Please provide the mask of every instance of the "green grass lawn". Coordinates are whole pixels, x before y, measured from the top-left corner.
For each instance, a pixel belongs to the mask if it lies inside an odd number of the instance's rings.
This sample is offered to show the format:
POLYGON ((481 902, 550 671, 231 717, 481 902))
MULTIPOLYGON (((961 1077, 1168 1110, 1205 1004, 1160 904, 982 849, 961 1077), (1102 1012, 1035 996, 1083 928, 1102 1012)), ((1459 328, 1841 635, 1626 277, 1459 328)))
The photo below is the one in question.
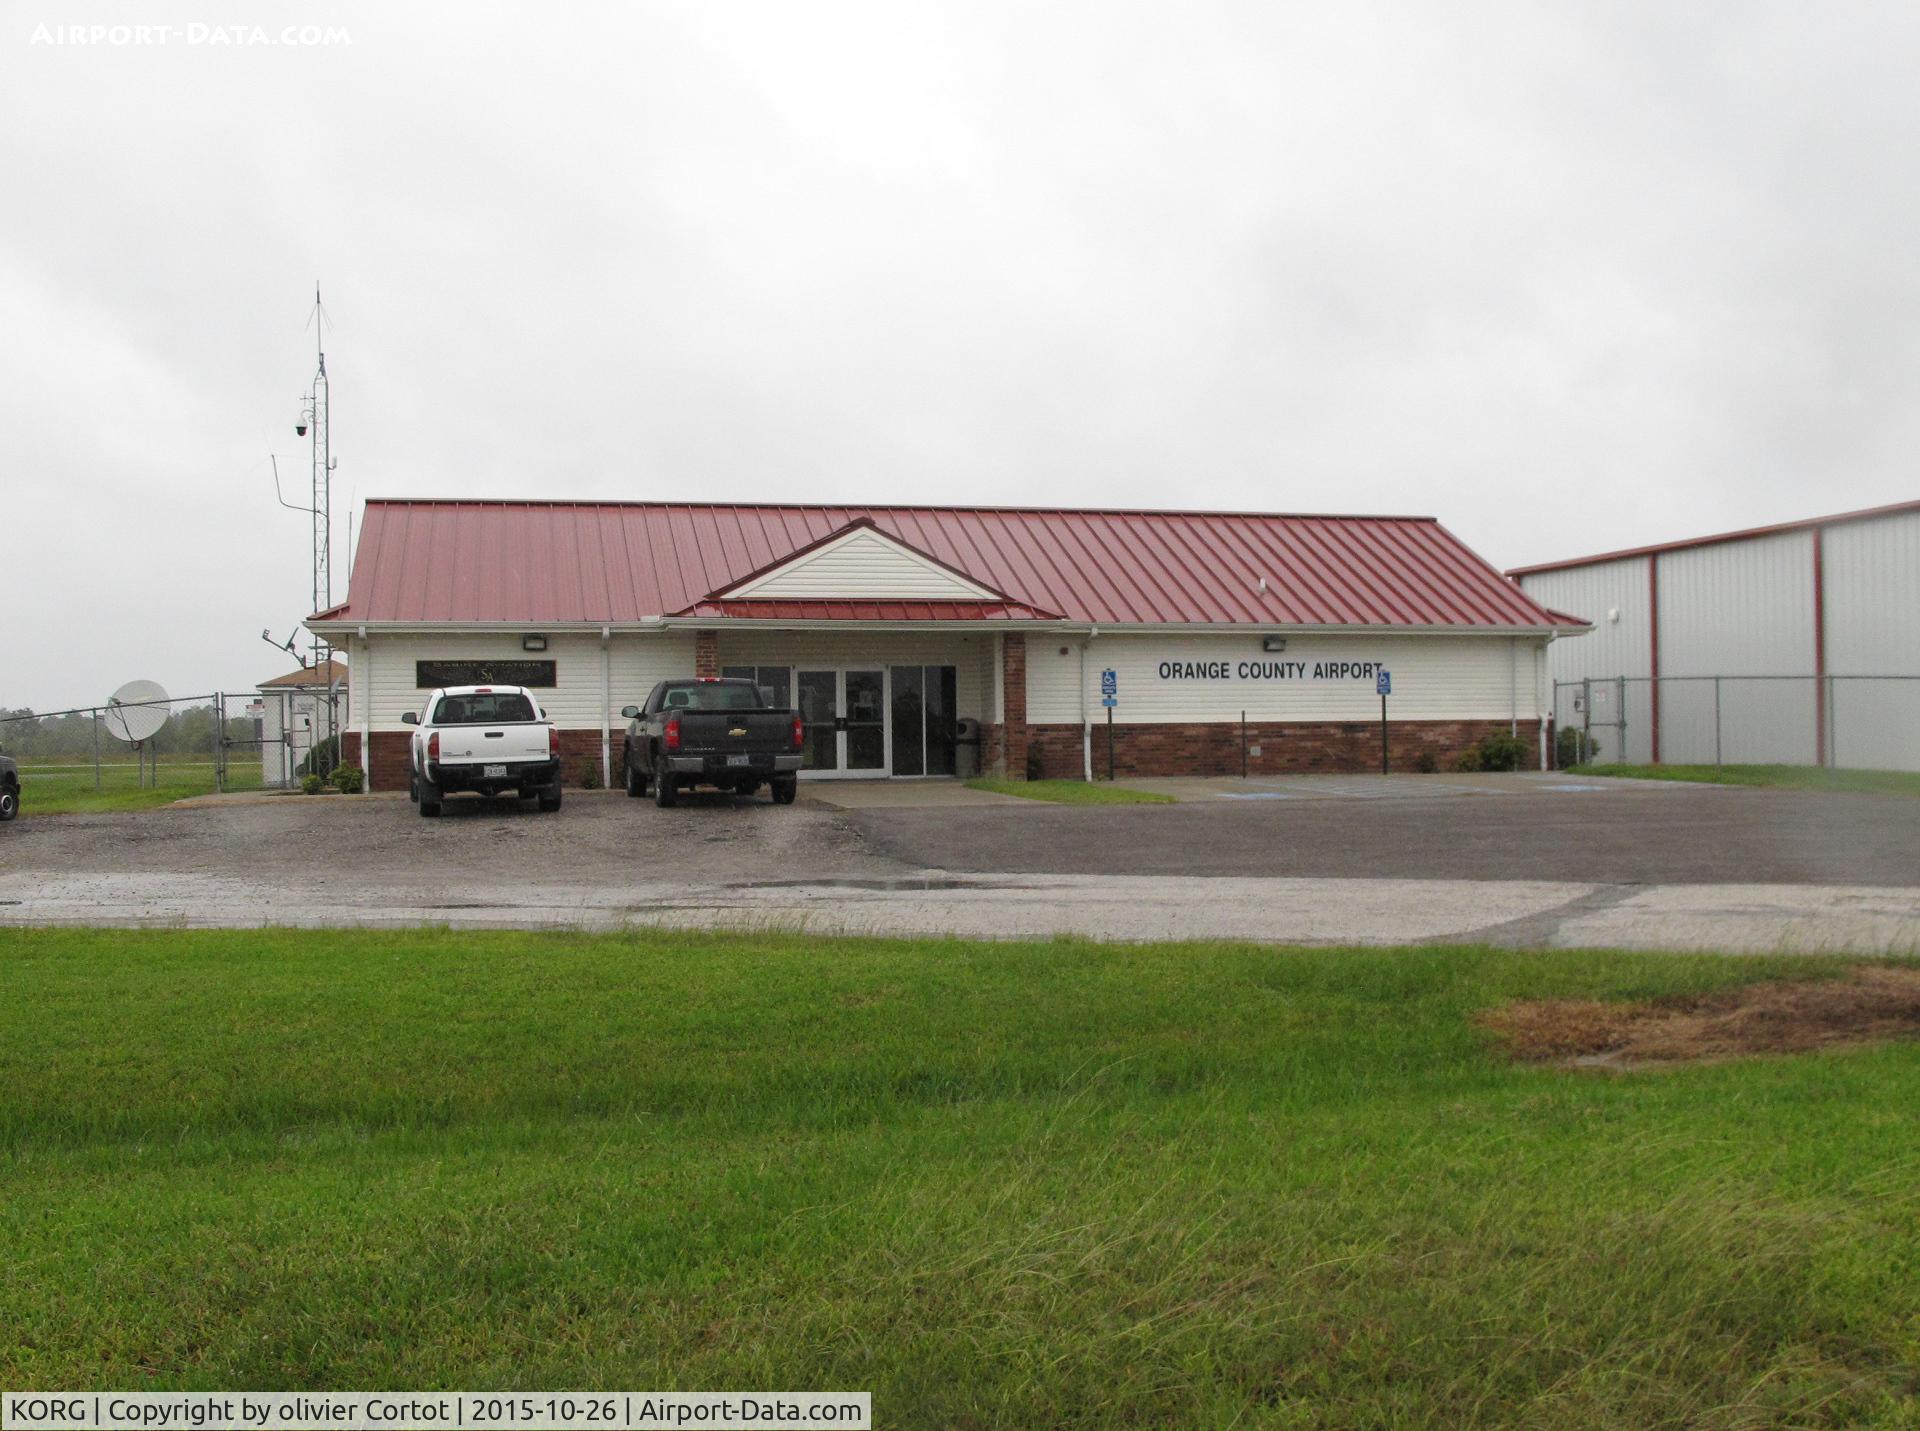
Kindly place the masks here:
POLYGON ((1838 769, 1789 765, 1672 765, 1593 764, 1573 768, 1571 774, 1787 788, 1897 794, 1920 796, 1920 772, 1838 769))
POLYGON ((738 936, 427 933, 0 932, 0 1385, 16 1388, 500 1388, 871 1389, 877 1423, 892 1427, 1914 1425, 1920 1329, 1920 1047, 1901 1046, 1613 1076, 1507 1065, 1470 1023, 1475 1010, 1521 995, 1635 997, 1830 970, 1822 961, 1447 950, 1298 952, 1237 946, 919 943, 738 936))
MULTIPOLYGON (((99 789, 95 790, 95 767, 90 763, 21 764, 22 816, 143 809, 214 791, 214 767, 209 759, 198 762, 161 758, 154 786, 142 788, 136 765, 126 760, 101 763, 99 789)), ((228 769, 228 788, 234 791, 262 788, 260 761, 256 758, 231 760, 228 769)))
POLYGON ((1121 785, 1071 780, 1017 780, 983 777, 967 780, 968 788, 1046 802, 1079 805, 1125 804, 1174 804, 1173 797, 1164 794, 1130 789, 1121 785))

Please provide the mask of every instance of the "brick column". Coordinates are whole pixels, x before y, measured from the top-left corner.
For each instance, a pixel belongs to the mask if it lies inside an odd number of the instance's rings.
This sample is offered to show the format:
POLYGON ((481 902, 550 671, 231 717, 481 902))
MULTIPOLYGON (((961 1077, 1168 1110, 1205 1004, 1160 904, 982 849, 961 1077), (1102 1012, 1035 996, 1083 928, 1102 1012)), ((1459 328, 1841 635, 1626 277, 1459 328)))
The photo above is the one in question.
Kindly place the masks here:
POLYGON ((710 630, 696 631, 695 654, 695 677, 717 677, 720 673, 717 632, 710 630))
POLYGON ((1029 738, 1026 710, 1026 650, 1024 633, 1014 633, 1003 636, 1001 675, 1003 703, 1003 728, 1001 733, 1006 777, 1020 781, 1026 778, 1029 738))

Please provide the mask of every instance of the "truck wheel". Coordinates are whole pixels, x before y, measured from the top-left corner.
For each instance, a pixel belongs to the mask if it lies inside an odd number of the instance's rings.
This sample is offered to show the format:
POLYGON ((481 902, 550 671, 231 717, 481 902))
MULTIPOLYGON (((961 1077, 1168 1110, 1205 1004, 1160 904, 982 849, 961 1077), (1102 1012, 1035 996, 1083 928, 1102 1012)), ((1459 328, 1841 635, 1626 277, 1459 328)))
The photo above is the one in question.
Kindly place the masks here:
POLYGON ((12 785, 0 786, 0 822, 12 821, 18 815, 20 806, 18 787, 12 785))
POLYGON ((541 812, 549 813, 556 812, 562 807, 562 788, 557 781, 551 788, 538 793, 539 803, 538 807, 541 812))
POLYGON ((441 794, 439 790, 423 779, 418 781, 418 798, 419 814, 426 818, 438 817, 441 812, 441 794))
POLYGON ((658 808, 673 808, 677 803, 677 793, 675 781, 671 775, 662 774, 656 777, 655 786, 655 802, 658 808))
POLYGON ((648 783, 632 763, 630 756, 625 763, 626 794, 631 798, 642 798, 648 793, 647 789, 648 783))
POLYGON ((790 805, 796 800, 798 783, 797 776, 789 776, 782 778, 778 778, 771 782, 770 791, 773 804, 790 805))

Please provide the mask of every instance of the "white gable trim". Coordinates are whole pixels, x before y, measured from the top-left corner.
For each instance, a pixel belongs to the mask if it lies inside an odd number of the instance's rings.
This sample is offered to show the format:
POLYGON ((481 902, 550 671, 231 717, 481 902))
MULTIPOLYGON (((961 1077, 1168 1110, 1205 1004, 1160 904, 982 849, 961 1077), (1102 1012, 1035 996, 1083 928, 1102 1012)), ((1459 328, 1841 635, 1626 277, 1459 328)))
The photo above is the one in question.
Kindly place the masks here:
POLYGON ((876 599, 999 601, 1004 598, 946 568, 895 539, 869 527, 860 526, 722 593, 725 599, 791 599, 795 600, 876 599))

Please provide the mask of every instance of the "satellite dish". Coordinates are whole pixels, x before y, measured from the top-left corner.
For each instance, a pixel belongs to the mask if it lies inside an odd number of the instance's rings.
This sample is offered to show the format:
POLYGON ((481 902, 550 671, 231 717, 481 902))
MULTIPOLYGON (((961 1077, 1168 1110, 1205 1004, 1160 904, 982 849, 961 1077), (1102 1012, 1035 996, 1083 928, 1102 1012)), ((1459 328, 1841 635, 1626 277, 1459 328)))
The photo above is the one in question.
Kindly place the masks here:
POLYGON ((108 732, 122 741, 135 744, 147 740, 157 733, 169 718, 168 695, 160 685, 152 681, 134 680, 120 687, 110 698, 103 719, 108 732))

